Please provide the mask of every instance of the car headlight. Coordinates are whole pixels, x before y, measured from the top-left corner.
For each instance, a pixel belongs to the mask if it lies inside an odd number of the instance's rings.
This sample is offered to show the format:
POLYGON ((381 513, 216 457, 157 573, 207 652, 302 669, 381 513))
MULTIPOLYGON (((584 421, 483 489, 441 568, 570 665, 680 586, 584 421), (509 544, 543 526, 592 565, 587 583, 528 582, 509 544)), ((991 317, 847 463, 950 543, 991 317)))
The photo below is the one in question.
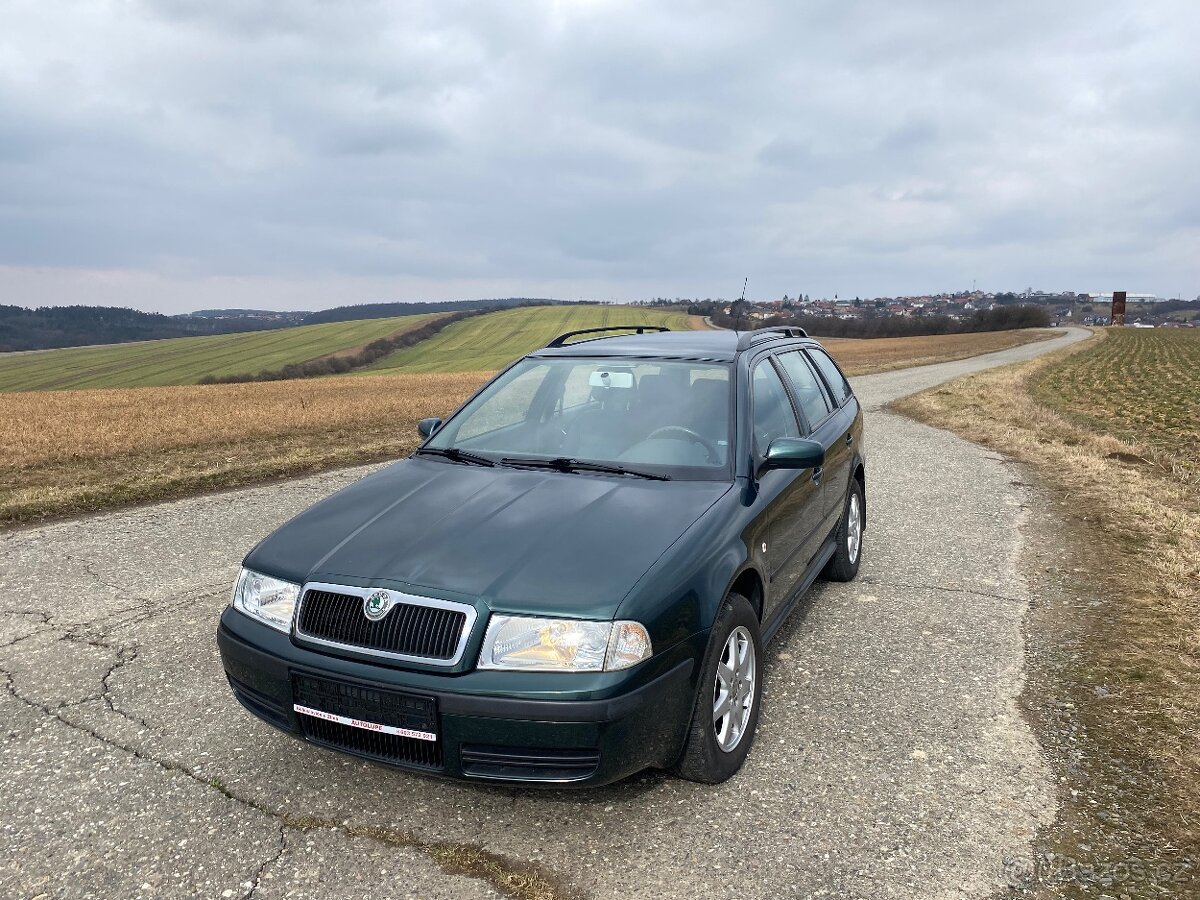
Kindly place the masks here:
POLYGON ((242 612, 280 631, 289 633, 301 586, 243 568, 235 584, 230 604, 242 612))
POLYGON ((572 672, 613 671, 628 668, 652 656, 652 647, 648 633, 640 623, 629 621, 596 621, 536 618, 523 616, 493 615, 489 623, 479 661, 479 668, 534 671, 568 671, 572 672))

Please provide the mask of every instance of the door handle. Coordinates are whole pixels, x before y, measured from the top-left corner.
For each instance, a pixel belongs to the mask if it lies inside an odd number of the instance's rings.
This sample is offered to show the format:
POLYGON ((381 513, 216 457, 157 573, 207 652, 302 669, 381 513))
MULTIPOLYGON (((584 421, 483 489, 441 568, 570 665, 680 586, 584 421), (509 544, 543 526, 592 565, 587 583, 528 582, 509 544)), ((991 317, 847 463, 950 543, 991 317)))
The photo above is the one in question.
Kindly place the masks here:
POLYGON ((823 469, 820 465, 814 468, 812 474, 812 482, 819 483, 822 477, 823 473, 823 469))
POLYGON ((854 437, 852 432, 848 432, 845 439, 847 446, 852 445, 854 437))

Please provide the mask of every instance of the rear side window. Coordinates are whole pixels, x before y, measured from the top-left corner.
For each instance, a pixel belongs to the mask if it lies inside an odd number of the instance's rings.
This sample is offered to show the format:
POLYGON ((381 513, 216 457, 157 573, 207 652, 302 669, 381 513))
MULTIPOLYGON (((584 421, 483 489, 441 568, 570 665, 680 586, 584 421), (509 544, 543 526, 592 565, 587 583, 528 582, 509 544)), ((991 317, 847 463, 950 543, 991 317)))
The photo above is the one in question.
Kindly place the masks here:
POLYGON ((852 393, 850 386, 830 357, 825 352, 810 348, 807 352, 820 371, 829 387, 838 406, 842 405, 851 397, 852 393))
POLYGON ((829 401, 813 369, 800 350, 782 354, 778 357, 792 385, 795 398, 809 426, 814 427, 824 419, 831 410, 829 401))
POLYGON ((754 368, 752 388, 753 392, 752 411, 755 451, 762 456, 772 441, 779 437, 799 437, 798 422, 785 388, 778 374, 769 361, 763 361, 754 368))

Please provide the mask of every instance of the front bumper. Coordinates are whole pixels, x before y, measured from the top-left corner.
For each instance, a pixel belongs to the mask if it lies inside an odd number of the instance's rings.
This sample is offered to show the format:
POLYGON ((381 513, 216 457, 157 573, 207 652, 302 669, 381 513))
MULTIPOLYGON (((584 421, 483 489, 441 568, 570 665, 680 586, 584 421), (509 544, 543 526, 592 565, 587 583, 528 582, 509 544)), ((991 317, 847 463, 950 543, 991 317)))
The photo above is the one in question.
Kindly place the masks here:
POLYGON ((291 638, 227 607, 218 628, 217 643, 234 695, 246 709, 275 727, 306 740, 376 761, 440 776, 492 782, 516 782, 589 787, 612 782, 649 767, 669 767, 680 757, 693 707, 698 665, 708 637, 702 633, 625 672, 577 674, 476 671, 454 674, 397 668, 316 652, 292 643, 291 638), (397 691, 433 701, 437 742, 411 742, 403 760, 392 754, 386 738, 375 739, 347 726, 321 724, 293 710, 302 684, 314 680, 334 682, 352 692, 397 691))

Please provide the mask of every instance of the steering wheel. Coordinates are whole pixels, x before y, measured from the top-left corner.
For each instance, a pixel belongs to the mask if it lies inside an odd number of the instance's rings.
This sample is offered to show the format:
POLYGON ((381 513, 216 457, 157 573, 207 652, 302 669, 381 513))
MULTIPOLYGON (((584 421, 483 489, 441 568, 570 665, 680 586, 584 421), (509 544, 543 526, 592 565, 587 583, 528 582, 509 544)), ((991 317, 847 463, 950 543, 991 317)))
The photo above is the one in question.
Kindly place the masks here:
POLYGON ((720 457, 716 445, 711 441, 692 429, 677 425, 668 425, 657 428, 647 436, 646 440, 652 440, 656 438, 678 436, 702 446, 705 450, 708 462, 715 464, 719 463, 720 457))

